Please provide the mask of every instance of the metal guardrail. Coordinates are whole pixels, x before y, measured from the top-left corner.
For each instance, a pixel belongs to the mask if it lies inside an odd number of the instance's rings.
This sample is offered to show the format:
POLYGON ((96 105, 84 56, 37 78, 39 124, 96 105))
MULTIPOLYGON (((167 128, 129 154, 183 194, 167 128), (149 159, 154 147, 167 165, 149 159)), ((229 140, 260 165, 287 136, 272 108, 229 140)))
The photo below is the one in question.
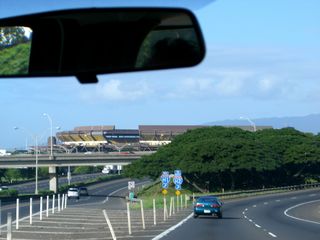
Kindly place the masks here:
MULTIPOLYGON (((266 192, 266 193, 274 191, 290 191, 306 189, 312 188, 316 188, 320 187, 320 183, 313 183, 309 184, 304 184, 287 186, 271 188, 256 189, 252 190, 247 190, 231 192, 215 194, 212 195, 222 198, 221 199, 236 197, 243 194, 250 194, 261 193, 266 192)), ((195 198, 201 197, 199 196, 195 196, 195 198)))

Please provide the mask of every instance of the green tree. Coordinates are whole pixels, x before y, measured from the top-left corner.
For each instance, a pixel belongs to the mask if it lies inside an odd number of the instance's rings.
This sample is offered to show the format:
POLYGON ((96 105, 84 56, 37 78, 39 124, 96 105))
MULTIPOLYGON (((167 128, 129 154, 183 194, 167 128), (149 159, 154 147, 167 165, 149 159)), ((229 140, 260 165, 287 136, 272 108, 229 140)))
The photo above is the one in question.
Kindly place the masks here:
POLYGON ((25 31, 23 27, 1 27, 0 30, 0 50, 4 48, 5 48, 17 45, 18 44, 27 42, 28 40, 27 36, 25 35, 25 31))
POLYGON ((7 180, 8 181, 11 183, 15 180, 21 179, 22 175, 21 177, 21 173, 19 169, 7 169, 5 173, 5 177, 7 180))

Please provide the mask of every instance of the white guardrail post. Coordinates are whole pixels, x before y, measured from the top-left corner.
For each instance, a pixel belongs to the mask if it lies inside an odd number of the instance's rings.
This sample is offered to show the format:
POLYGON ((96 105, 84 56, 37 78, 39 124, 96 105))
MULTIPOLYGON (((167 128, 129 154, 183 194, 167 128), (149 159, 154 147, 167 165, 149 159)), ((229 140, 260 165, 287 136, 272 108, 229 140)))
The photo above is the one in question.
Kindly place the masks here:
POLYGON ((50 216, 49 215, 49 197, 47 194, 46 208, 46 217, 50 216))
POLYGON ((132 234, 131 229, 131 223, 130 208, 130 202, 127 202, 127 211, 128 225, 128 232, 130 236, 132 234))
POLYGON ((54 214, 55 210, 54 211, 55 207, 55 195, 53 195, 52 200, 52 214, 54 214))
POLYGON ((62 195, 61 209, 62 211, 64 208, 64 207, 65 203, 64 205, 65 199, 64 201, 65 197, 65 194, 62 195))
POLYGON ((41 195, 40 200, 40 214, 39 212, 40 216, 40 222, 42 219, 43 205, 43 198, 41 195))
POLYGON ((143 202, 144 201, 140 200, 141 215, 142 221, 142 228, 145 229, 145 222, 144 213, 143 202))
POLYGON ((11 240, 12 238, 12 216, 11 212, 8 212, 7 217, 7 240, 11 240))
POLYGON ((58 212, 60 212, 60 194, 58 194, 58 212))
POLYGON ((29 210, 30 216, 29 215, 30 225, 32 225, 32 211, 33 213, 32 208, 32 198, 30 198, 30 206, 29 210))
POLYGON ((67 203, 68 197, 66 193, 65 198, 65 204, 64 202, 65 206, 64 208, 67 208, 67 203))
POLYGON ((19 198, 17 198, 16 201, 16 230, 20 229, 19 228, 19 204, 20 206, 19 202, 19 198))
POLYGON ((155 199, 153 199, 153 213, 154 221, 154 225, 156 225, 156 208, 155 199))

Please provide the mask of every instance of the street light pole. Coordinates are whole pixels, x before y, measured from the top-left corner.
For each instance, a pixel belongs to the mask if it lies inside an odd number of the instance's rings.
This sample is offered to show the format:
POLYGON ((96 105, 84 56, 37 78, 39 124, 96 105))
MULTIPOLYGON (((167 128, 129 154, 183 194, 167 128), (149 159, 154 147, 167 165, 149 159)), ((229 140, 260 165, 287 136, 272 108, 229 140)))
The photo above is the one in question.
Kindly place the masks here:
POLYGON ((53 129, 52 118, 47 113, 43 113, 43 116, 46 116, 48 118, 50 125, 50 156, 53 157, 53 129))
POLYGON ((254 133, 255 131, 256 133, 256 126, 254 122, 252 120, 247 117, 240 117, 240 119, 242 119, 246 120, 252 125, 254 133))

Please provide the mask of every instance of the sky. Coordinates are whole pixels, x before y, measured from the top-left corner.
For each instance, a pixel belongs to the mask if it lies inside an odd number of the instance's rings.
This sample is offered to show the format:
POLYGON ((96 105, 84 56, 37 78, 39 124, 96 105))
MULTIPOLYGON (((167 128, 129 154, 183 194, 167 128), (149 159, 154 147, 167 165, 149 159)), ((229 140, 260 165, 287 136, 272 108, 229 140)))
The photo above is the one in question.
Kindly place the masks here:
MULTIPOLYGON (((42 143, 49 136, 49 119, 42 114, 47 113, 52 118, 54 127, 59 127, 66 132, 77 126, 96 125, 114 125, 118 128, 136 129, 138 125, 155 124, 198 124, 227 119, 237 119, 241 116, 252 118, 260 118, 290 116, 301 116, 320 112, 320 66, 320 13, 320 1, 316 0, 301 1, 293 0, 220 0, 212 1, 206 0, 193 5, 190 1, 185 1, 187 6, 192 8, 201 26, 206 43, 206 56, 203 62, 195 67, 183 69, 120 74, 99 75, 99 84, 81 85, 73 78, 0 79, 0 149, 17 148, 25 146, 25 141, 32 141, 31 135, 42 136, 42 143), (16 125, 20 130, 12 130, 16 125)), ((42 1, 28 0, 28 6, 17 0, 2 0, 0 4, 0 17, 34 11, 33 3, 37 3, 37 8, 43 10, 56 8, 63 1, 42 1)), ((105 1, 77 1, 73 0, 62 6, 70 7, 84 3, 102 6, 105 1)), ((150 1, 156 5, 160 5, 161 1, 150 1)))

